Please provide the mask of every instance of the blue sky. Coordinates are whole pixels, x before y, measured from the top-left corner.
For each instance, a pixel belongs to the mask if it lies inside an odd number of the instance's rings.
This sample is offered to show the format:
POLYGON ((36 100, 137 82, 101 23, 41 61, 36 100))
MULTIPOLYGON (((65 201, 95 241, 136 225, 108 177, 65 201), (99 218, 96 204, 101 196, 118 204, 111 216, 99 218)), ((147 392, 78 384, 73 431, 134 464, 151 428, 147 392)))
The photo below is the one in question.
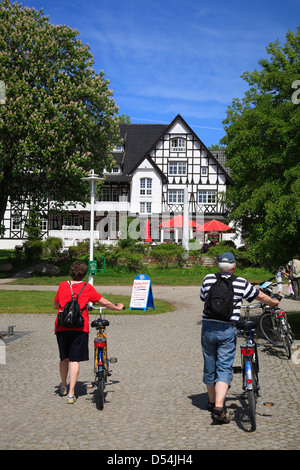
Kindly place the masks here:
POLYGON ((241 74, 259 68, 258 59, 267 56, 266 46, 277 39, 283 44, 288 29, 295 31, 300 22, 300 0, 202 0, 23 0, 23 6, 42 8, 53 24, 65 24, 79 31, 79 37, 84 44, 89 44, 95 63, 95 72, 103 70, 110 83, 120 114, 129 115, 132 123, 169 123, 180 113, 206 146, 217 144, 224 134, 222 122, 226 115, 226 110, 234 97, 242 97, 248 85, 240 78, 241 74))

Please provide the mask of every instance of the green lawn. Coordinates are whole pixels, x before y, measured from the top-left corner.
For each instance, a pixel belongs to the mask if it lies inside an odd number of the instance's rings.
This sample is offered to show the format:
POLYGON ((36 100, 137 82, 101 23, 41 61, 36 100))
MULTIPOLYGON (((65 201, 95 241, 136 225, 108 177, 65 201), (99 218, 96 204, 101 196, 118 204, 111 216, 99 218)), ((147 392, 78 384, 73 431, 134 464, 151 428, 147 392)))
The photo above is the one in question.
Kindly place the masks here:
MULTIPOLYGON (((202 267, 182 268, 175 268, 163 269, 155 267, 151 267, 143 271, 143 274, 146 274, 150 277, 152 285, 195 285, 200 286, 206 274, 210 272, 217 272, 219 268, 210 268, 202 267)), ((108 268, 103 275, 101 272, 94 276, 94 285, 132 285, 134 278, 141 272, 133 273, 110 268, 108 268)), ((13 281, 13 284, 26 285, 59 285, 60 282, 68 278, 68 270, 64 270, 63 275, 47 277, 48 276, 35 276, 28 278, 21 278, 13 281)), ((264 281, 272 277, 272 273, 262 268, 247 268, 243 269, 236 269, 235 274, 244 277, 251 282, 255 282, 264 281)))
MULTIPOLYGON (((0 291, 0 313, 26 313, 30 314, 35 313, 40 314, 52 314, 57 313, 54 307, 54 302, 55 292, 27 291, 18 291, 16 295, 12 295, 12 291, 0 291)), ((174 310, 173 305, 167 302, 158 299, 154 299, 155 309, 150 309, 146 311, 142 310, 129 310, 130 298, 129 296, 114 295, 104 294, 102 295, 113 303, 123 303, 126 309, 119 312, 106 310, 105 314, 139 314, 137 315, 146 314, 159 314, 174 310)), ((98 313, 95 309, 94 314, 98 313)))

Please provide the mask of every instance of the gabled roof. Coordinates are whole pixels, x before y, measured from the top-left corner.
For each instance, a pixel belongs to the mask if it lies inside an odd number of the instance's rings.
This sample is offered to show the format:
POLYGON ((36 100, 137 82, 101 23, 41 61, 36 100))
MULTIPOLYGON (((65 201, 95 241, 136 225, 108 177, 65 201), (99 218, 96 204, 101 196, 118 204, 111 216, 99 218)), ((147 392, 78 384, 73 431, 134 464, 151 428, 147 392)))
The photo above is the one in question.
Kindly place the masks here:
MULTIPOLYGON (((207 151, 208 156, 210 156, 222 170, 224 172, 227 179, 233 185, 233 180, 231 179, 230 174, 229 168, 225 166, 226 159, 225 156, 225 149, 212 150, 208 149, 205 145, 197 135, 190 127, 182 117, 178 114, 166 129, 161 137, 165 134, 169 132, 169 130, 175 125, 176 121, 180 121, 183 125, 183 126, 187 128, 189 133, 193 135, 195 139, 199 141, 201 145, 201 147, 207 151)), ((155 142, 150 151, 156 146, 157 142, 155 142)))
POLYGON ((225 170, 230 177, 230 169, 227 165, 226 167, 226 162, 225 149, 210 149, 210 151, 220 164, 225 170))
POLYGON ((177 121, 180 121, 194 137, 197 140, 201 143, 201 147, 205 149, 209 155, 224 172, 226 177, 231 184, 232 182, 228 168, 224 167, 225 160, 224 151, 220 150, 214 151, 208 149, 181 116, 178 114, 170 124, 119 124, 121 138, 124 143, 124 152, 119 152, 114 154, 114 158, 121 167, 122 175, 107 174, 106 179, 110 182, 130 182, 132 173, 146 157, 150 159, 153 166, 162 174, 162 173, 149 156, 151 152, 166 133, 168 133, 177 121), (217 158, 219 154, 221 158, 217 158))
POLYGON ((123 172, 128 175, 140 160, 148 154, 150 149, 153 145, 153 143, 158 141, 160 137, 168 126, 169 125, 145 124, 120 124, 120 131, 121 137, 124 141, 125 149, 125 155, 123 172))
POLYGON ((140 160, 138 162, 132 169, 130 173, 131 174, 133 174, 135 170, 139 167, 144 160, 147 159, 154 169, 157 171, 161 178, 163 182, 167 182, 167 177, 158 166, 152 159, 149 155, 147 155, 140 160))

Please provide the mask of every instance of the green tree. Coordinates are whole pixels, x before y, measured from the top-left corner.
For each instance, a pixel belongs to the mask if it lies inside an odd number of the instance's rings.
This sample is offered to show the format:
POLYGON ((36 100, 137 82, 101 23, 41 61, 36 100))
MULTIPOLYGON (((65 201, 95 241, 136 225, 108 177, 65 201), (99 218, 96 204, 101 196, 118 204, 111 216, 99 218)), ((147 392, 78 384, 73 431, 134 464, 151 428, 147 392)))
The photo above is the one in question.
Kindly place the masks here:
POLYGON ((95 73, 93 66, 94 61, 88 46, 83 44, 77 37, 79 32, 66 26, 51 24, 43 11, 27 8, 17 3, 11 4, 10 0, 0 0, 0 78, 5 83, 6 93, 6 104, 0 104, 0 224, 9 198, 16 201, 25 193, 33 198, 49 194, 55 201, 83 200, 87 189, 81 178, 92 168, 97 172, 102 172, 104 167, 110 167, 113 144, 119 141, 119 131, 117 121, 118 110, 114 102, 112 92, 108 87, 109 83, 103 72, 95 73))
POLYGON ((300 164, 299 159, 300 137, 300 107, 292 98, 294 91, 292 87, 300 77, 300 26, 295 34, 288 30, 285 45, 280 45, 279 41, 271 43, 266 49, 270 57, 259 60, 260 70, 243 73, 242 78, 250 85, 242 100, 235 98, 227 111, 227 116, 223 123, 227 133, 221 142, 226 145, 226 158, 235 184, 228 189, 226 197, 231 219, 240 223, 255 258, 267 266, 274 267, 287 262, 296 251, 300 251, 300 164))

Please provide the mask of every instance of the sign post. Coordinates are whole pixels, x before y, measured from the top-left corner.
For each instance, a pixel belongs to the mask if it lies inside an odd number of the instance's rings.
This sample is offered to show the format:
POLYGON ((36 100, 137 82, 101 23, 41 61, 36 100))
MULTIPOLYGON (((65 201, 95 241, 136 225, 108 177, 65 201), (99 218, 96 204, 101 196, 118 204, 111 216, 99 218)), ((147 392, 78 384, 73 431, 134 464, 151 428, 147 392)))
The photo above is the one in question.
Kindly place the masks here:
POLYGON ((149 277, 143 274, 139 274, 134 280, 132 291, 130 304, 129 308, 130 310, 137 309, 146 310, 149 308, 154 308, 154 302, 152 290, 151 281, 149 277))

